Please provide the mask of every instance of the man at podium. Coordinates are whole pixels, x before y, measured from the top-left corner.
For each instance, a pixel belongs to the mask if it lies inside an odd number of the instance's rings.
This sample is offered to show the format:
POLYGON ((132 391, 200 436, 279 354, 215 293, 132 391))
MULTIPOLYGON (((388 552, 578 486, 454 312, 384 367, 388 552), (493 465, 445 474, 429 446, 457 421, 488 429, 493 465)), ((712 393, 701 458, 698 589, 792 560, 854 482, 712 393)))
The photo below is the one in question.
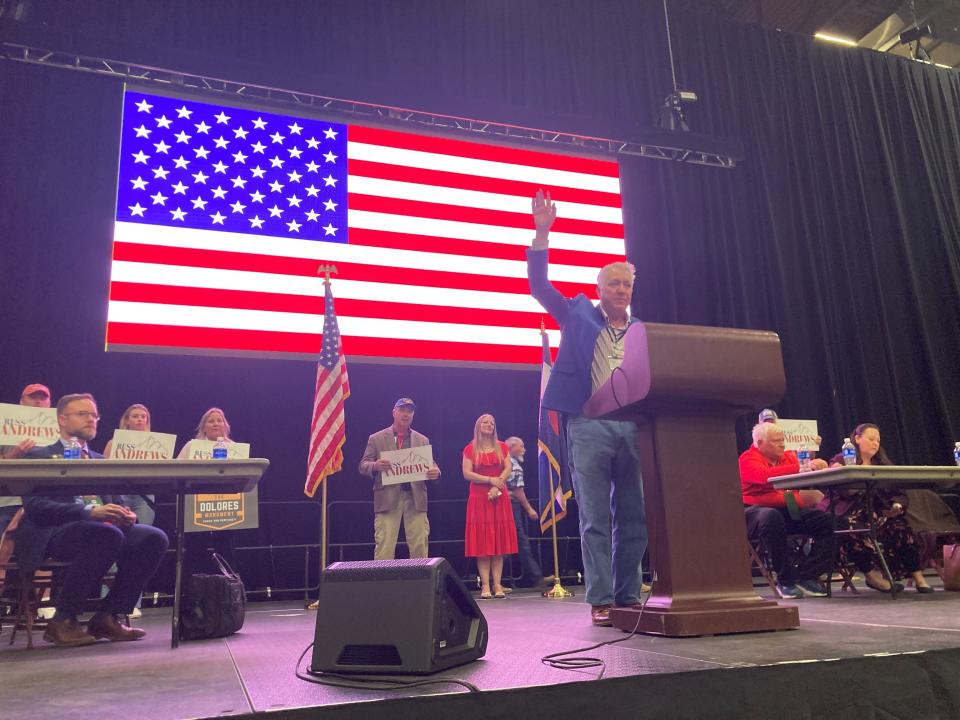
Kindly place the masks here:
POLYGON ((561 326, 561 343, 542 402, 545 407, 562 412, 567 418, 566 428, 573 471, 573 483, 578 505, 587 600, 590 604, 593 625, 610 626, 609 610, 612 606, 629 607, 640 603, 641 564, 647 541, 637 429, 635 422, 586 418, 582 408, 591 395, 608 380, 624 359, 624 337, 631 323, 638 321, 630 312, 633 283, 633 266, 623 261, 602 267, 598 277, 598 307, 582 293, 568 300, 548 280, 549 232, 556 218, 556 206, 541 189, 533 199, 532 206, 536 235, 527 253, 528 278, 532 295, 561 326))

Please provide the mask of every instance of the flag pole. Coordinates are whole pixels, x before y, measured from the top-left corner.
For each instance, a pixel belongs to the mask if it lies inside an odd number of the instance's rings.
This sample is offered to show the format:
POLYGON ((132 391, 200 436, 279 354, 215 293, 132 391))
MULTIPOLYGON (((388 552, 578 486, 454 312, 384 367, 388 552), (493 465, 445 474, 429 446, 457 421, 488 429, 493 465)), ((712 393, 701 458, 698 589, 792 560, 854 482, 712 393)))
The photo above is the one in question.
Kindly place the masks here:
MULTIPOLYGON (((327 565, 328 541, 328 527, 327 523, 328 517, 327 513, 328 505, 328 490, 329 476, 323 479, 321 491, 321 534, 320 557, 319 573, 318 577, 322 578, 323 572, 327 565)), ((322 274, 324 278, 323 282, 325 291, 329 287, 331 274, 337 272, 336 266, 332 265, 322 265, 317 269, 317 274, 322 274)), ((308 604, 307 609, 312 610, 317 610, 319 606, 318 600, 308 604)))
MULTIPOLYGON (((549 472, 550 496, 550 505, 552 548, 554 573, 554 580, 552 588, 542 593, 543 597, 554 599, 572 597, 573 593, 567 590, 562 586, 559 568, 558 541, 556 511, 556 492, 553 480, 553 474, 549 472)), ((549 345, 546 338, 544 322, 541 318, 540 334, 542 340, 549 353, 549 345)), ((559 458, 560 463, 564 460, 559 458)))

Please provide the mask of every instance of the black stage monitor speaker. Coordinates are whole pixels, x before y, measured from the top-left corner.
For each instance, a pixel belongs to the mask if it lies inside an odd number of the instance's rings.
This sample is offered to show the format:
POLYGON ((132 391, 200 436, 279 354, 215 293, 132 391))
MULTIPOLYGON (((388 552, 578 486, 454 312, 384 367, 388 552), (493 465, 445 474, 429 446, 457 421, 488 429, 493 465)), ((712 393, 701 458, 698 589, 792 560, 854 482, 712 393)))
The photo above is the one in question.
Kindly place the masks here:
POLYGON ((444 558, 383 561, 337 562, 328 567, 322 578, 311 667, 313 671, 383 674, 427 674, 472 661, 484 655, 488 637, 487 623, 470 593, 444 558))

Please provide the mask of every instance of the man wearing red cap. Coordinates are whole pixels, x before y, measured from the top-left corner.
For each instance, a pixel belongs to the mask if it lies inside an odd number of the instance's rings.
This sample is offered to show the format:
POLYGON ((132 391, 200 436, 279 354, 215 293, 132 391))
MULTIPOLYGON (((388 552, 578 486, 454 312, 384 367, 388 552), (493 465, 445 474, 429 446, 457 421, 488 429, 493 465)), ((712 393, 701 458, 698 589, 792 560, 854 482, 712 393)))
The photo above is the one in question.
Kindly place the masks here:
MULTIPOLYGON (((391 461, 380 458, 380 452, 429 445, 429 438, 411 429, 416 406, 411 398, 401 398, 396 401, 393 411, 394 421, 392 425, 369 436, 367 446, 359 467, 360 472, 374 479, 374 514, 375 547, 374 560, 394 560, 401 519, 411 558, 426 558, 428 554, 429 522, 427 516, 427 490, 425 481, 418 481, 384 486, 381 479, 382 472, 391 468, 391 461)), ((426 473, 425 480, 437 480, 440 475, 439 467, 435 464, 426 473)))
MULTIPOLYGON (((25 406, 47 408, 51 407, 51 395, 47 386, 38 383, 34 383, 26 386, 22 392, 19 404, 25 406)), ((0 496, 0 536, 21 506, 21 498, 16 496, 0 496)), ((35 447, 36 443, 33 439, 26 439, 14 446, 0 446, 0 459, 19 459, 35 447)))

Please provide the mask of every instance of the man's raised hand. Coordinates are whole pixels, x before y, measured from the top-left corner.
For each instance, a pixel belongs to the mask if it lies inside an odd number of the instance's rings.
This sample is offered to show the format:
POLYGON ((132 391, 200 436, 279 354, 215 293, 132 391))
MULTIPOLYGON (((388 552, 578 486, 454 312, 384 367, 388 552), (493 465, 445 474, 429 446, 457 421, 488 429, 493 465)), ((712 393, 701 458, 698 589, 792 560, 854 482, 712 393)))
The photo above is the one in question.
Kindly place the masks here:
POLYGON ((556 206, 552 201, 549 192, 545 193, 541 188, 532 199, 532 213, 536 232, 534 241, 532 245, 533 249, 547 249, 549 232, 556 218, 556 206))

